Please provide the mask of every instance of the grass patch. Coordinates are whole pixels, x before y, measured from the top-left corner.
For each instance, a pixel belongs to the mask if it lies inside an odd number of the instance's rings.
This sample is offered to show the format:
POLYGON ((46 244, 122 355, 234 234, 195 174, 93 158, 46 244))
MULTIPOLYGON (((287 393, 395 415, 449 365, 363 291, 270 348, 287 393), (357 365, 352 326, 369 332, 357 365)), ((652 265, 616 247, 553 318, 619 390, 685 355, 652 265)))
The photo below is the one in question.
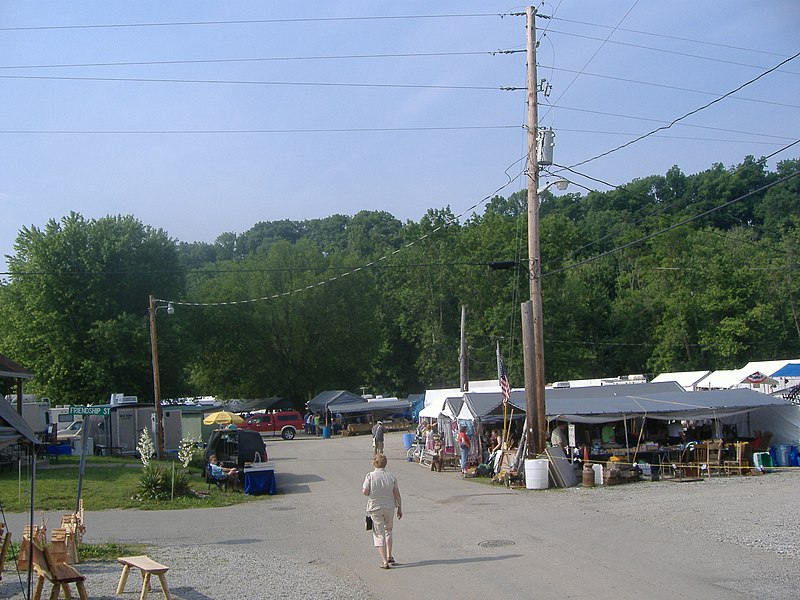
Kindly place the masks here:
MULTIPOLYGON (((80 545, 79 553, 81 562, 92 562, 90 561, 103 562, 113 561, 122 556, 128 556, 146 554, 148 546, 143 544, 101 543, 97 544, 84 543, 80 545)), ((6 563, 15 562, 19 552, 19 546, 16 542, 12 542, 6 557, 6 563)))
MULTIPOLYGON (((124 509, 161 510, 227 506, 256 499, 237 492, 220 492, 212 484, 210 492, 207 496, 208 486, 200 470, 190 467, 188 471, 190 489, 202 493, 203 497, 186 497, 162 500, 139 500, 135 498, 143 470, 142 464, 139 460, 114 457, 89 457, 85 466, 82 491, 85 510, 124 509)), ((48 468, 37 468, 34 495, 34 509, 39 510, 71 512, 75 511, 79 468, 77 457, 61 457, 48 468)), ((30 487, 28 470, 24 466, 20 479, 16 470, 0 474, 0 504, 6 512, 26 512, 30 506, 30 487)), ((171 471, 174 463, 163 461, 163 466, 171 471)), ((176 470, 181 468, 179 464, 175 464, 176 470)))

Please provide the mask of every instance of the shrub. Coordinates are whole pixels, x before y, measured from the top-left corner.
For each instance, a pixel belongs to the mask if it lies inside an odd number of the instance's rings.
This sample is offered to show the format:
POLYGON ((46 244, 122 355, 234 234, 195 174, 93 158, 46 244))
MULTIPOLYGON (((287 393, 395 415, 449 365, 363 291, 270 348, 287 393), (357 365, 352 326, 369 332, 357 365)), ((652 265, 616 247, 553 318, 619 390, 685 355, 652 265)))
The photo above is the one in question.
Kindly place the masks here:
POLYGON ((192 495, 189 478, 187 474, 181 470, 169 469, 158 463, 150 462, 143 470, 137 489, 136 498, 141 499, 169 500, 174 497, 187 496, 192 495))

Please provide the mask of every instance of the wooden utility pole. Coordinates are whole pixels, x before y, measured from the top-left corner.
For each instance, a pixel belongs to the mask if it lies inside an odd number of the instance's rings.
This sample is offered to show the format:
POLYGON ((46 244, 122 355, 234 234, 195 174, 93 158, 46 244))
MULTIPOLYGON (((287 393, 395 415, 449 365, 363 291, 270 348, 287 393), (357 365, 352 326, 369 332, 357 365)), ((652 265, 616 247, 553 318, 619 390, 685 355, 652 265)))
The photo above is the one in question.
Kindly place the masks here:
POLYGON ((156 325, 156 310, 155 301, 153 295, 149 295, 149 307, 150 335, 152 360, 154 395, 154 404, 156 420, 156 451, 158 460, 164 459, 164 442, 161 400, 160 378, 158 360, 156 325))
POLYGON ((531 458, 544 451, 546 435, 545 390, 541 285, 541 268, 539 234, 539 210, 538 187, 539 178, 538 151, 538 122, 535 17, 536 9, 530 5, 526 10, 526 36, 528 124, 527 198, 528 220, 528 264, 530 287, 530 302, 522 305, 523 342, 528 334, 529 344, 524 346, 526 402, 526 455, 531 458), (524 307, 530 304, 530 312, 524 307))

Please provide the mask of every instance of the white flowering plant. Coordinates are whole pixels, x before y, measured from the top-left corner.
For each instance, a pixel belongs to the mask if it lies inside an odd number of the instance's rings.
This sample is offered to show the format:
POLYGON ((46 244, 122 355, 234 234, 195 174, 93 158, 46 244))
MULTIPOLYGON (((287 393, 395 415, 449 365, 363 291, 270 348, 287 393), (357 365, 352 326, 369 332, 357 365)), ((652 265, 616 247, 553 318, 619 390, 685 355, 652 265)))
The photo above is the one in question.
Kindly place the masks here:
POLYGON ((142 429, 137 446, 137 450, 140 456, 140 458, 144 466, 147 467, 155 453, 155 448, 153 440, 148 430, 146 429, 142 429))
POLYGON ((178 458, 184 468, 187 468, 193 457, 195 448, 200 441, 200 438, 186 437, 180 440, 178 451, 178 458))

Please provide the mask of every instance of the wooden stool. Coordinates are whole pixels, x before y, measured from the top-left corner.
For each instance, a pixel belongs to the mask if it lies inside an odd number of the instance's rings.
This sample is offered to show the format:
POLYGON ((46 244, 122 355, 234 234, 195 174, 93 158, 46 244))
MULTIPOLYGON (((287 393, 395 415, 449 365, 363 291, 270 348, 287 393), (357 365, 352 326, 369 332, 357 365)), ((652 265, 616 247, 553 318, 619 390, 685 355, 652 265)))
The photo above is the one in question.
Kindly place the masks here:
POLYGON ((170 600, 170 595, 165 575, 170 568, 156 562, 146 555, 138 555, 140 556, 121 557, 116 560, 124 566, 116 592, 117 595, 123 594, 129 571, 131 567, 138 568, 140 571, 143 579, 140 600, 145 600, 150 588, 150 581, 151 575, 155 574, 159 579, 165 600, 170 600))

